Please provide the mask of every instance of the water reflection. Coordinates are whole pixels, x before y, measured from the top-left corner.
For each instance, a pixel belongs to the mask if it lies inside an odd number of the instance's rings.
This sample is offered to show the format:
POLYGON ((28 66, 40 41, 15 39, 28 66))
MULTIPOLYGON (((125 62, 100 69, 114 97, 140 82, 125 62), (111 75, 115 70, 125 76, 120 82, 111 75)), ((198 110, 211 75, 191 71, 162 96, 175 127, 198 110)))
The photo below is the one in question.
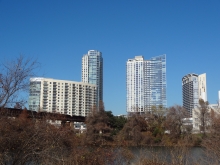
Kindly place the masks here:
POLYGON ((130 149, 134 155, 135 158, 133 159, 132 164, 144 163, 148 162, 172 164, 176 164, 193 165, 197 164, 201 165, 205 165, 209 164, 214 161, 210 159, 207 155, 204 148, 200 147, 151 147, 130 147, 130 149))

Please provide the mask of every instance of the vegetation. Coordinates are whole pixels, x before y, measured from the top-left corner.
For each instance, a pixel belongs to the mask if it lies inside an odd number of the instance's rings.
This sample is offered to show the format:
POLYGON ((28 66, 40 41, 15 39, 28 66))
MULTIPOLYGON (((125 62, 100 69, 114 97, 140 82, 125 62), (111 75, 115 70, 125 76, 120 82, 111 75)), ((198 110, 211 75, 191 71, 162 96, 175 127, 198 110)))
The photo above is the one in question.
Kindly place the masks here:
POLYGON ((206 131, 207 131, 210 124, 210 119, 211 121, 210 116, 211 118, 210 114, 211 110, 210 112, 209 106, 208 108, 209 103, 204 101, 205 100, 199 99, 199 105, 197 109, 197 111, 195 111, 195 113, 199 120, 200 124, 200 129, 203 134, 204 137, 206 135, 206 131))
POLYGON ((34 71, 39 67, 39 65, 36 60, 31 60, 33 59, 22 57, 24 56, 20 56, 16 59, 11 61, 4 61, 4 62, 0 64, 0 107, 7 107, 15 105, 15 104, 23 106, 26 102, 26 100, 20 97, 19 98, 19 93, 23 92, 27 92, 29 89, 29 78, 34 75, 34 71))
POLYGON ((106 144, 106 141, 110 141, 112 140, 111 133, 112 129, 111 129, 109 124, 110 124, 109 118, 105 112, 104 109, 104 104, 101 102, 100 102, 98 111, 94 106, 91 113, 87 118, 86 122, 87 128, 87 130, 85 134, 85 143, 89 144, 98 145, 102 145, 106 144))
POLYGON ((108 137, 108 133, 104 132, 112 129, 106 129, 106 125, 104 121, 106 118, 99 115, 103 114, 105 117, 105 113, 102 111, 97 112, 93 117, 89 119, 88 127, 90 129, 89 124, 94 125, 95 127, 92 132, 88 131, 84 134, 76 134, 74 130, 67 126, 63 126, 57 127, 49 123, 47 116, 40 120, 28 118, 27 110, 23 110, 22 114, 17 118, 10 118, 1 114, 0 119, 0 164, 14 164, 18 165, 23 164, 68 164, 81 164, 79 165, 89 164, 87 165, 94 164, 98 165, 107 164, 120 164, 131 161, 132 155, 129 150, 123 149, 118 149, 118 147, 108 146, 104 146, 104 142, 112 139, 108 137), (98 122, 94 122, 95 117, 99 117, 98 122), (89 132, 92 138, 89 138, 89 132), (98 134, 101 129, 102 133, 98 134))
POLYGON ((82 165, 86 164, 91 165, 96 164, 100 165, 105 164, 115 165, 118 164, 129 164, 135 160, 134 164, 182 164, 193 164, 189 160, 189 148, 195 145, 199 145, 205 148, 207 152, 206 158, 207 164, 219 164, 220 150, 220 145, 219 141, 220 133, 220 116, 211 112, 212 123, 209 127, 210 131, 207 130, 206 136, 200 136, 200 134, 192 134, 183 127, 184 125, 180 119, 185 116, 185 110, 179 106, 175 106, 168 109, 167 117, 156 111, 161 109, 156 107, 151 113, 144 115, 134 114, 129 116, 128 119, 122 119, 122 123, 125 123, 121 130, 115 131, 113 129, 118 129, 115 124, 119 122, 118 117, 114 117, 111 112, 104 111, 104 106, 101 102, 97 111, 94 106, 91 114, 86 118, 87 130, 85 133, 79 133, 67 125, 57 127, 49 123, 46 115, 43 119, 38 119, 28 118, 27 110, 23 110, 23 113, 17 118, 11 118, 2 114, 0 117, 0 164, 58 164, 78 164, 82 165), (141 153, 137 158, 131 151, 130 146, 164 146, 171 147, 168 154, 169 158, 159 156, 157 151, 152 151, 150 158, 141 153), (169 129, 171 133, 164 133, 169 129))
MULTIPOLYGON (((25 108, 18 118, 11 117, 4 113, 0 113, 0 164, 8 165, 49 164, 58 165, 62 164, 69 165, 111 165, 132 164, 143 165, 192 164, 194 163, 189 161, 189 148, 192 146, 200 146, 204 147, 206 155, 203 161, 207 164, 220 164, 220 114, 208 107, 208 103, 200 100, 198 109, 196 113, 200 123, 200 133, 193 135, 191 125, 184 121, 189 117, 187 111, 182 107, 177 105, 166 109, 161 106, 153 106, 149 112, 141 115, 137 113, 130 114, 127 118, 114 116, 111 111, 105 111, 104 103, 100 102, 98 107, 93 107, 90 114, 86 119, 86 124, 87 128, 86 132, 80 133, 67 125, 62 125, 58 127, 49 123, 51 119, 46 116, 40 119, 29 118, 25 108), (130 148, 132 146, 142 146, 146 147, 159 146, 163 146, 170 147, 169 154, 169 158, 163 157, 153 150, 147 158, 145 154, 135 157, 130 148)), ((15 108, 21 109, 25 101, 18 97, 18 93, 27 89, 29 85, 28 78, 32 75, 37 63, 38 62, 26 59, 21 56, 15 62, 4 64, 0 74, 0 102, 1 112, 4 112, 5 107, 14 105, 15 108)), ((193 164, 199 164, 198 162, 193 164)))

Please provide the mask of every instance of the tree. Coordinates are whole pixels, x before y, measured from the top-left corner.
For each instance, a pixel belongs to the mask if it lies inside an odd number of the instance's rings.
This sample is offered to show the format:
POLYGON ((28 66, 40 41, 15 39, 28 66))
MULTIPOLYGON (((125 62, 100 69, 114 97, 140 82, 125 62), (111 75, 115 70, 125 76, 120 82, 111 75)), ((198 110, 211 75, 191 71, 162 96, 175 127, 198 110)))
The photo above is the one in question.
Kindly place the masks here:
POLYGON ((127 121, 127 119, 125 117, 121 116, 114 116, 111 111, 105 111, 105 112, 109 118, 109 124, 112 129, 113 129, 111 133, 112 135, 116 135, 119 131, 123 129, 124 126, 127 121))
POLYGON ((155 137, 162 138, 162 136, 164 132, 164 125, 166 110, 163 106, 152 106, 150 112, 146 113, 146 120, 148 124, 149 128, 149 131, 151 131, 155 137))
POLYGON ((19 57, 14 60, 10 61, 7 61, 1 64, 0 71, 0 107, 11 106, 15 104, 16 103, 22 106, 23 105, 25 104, 25 99, 23 99, 18 95, 22 92, 26 92, 29 88, 29 78, 34 75, 34 70, 39 66, 36 60, 33 60, 29 58, 25 58, 24 56, 20 55, 19 57))
POLYGON ((165 124, 165 128, 170 131, 170 135, 177 140, 181 135, 184 129, 184 126, 187 126, 188 123, 185 123, 184 125, 184 118, 190 117, 188 116, 188 112, 181 106, 177 105, 169 108, 166 118, 165 124))
POLYGON ((207 134, 206 138, 203 138, 201 145, 203 147, 206 149, 206 153, 209 158, 211 159, 208 159, 214 162, 210 163, 211 164, 220 164, 220 140, 219 142, 220 136, 220 112, 219 114, 220 109, 215 109, 215 112, 214 110, 210 110, 211 122, 209 132, 209 134, 207 134))
POLYGON ((103 144, 107 141, 112 140, 111 133, 112 128, 111 130, 109 123, 109 118, 106 113, 104 109, 104 105, 103 102, 100 101, 98 109, 94 106, 91 111, 91 112, 86 119, 86 123, 85 121, 87 127, 86 136, 86 143, 91 144, 103 144))
POLYGON ((124 141, 129 141, 134 145, 140 145, 144 139, 144 135, 141 133, 147 131, 148 126, 146 122, 145 117, 144 115, 140 115, 136 113, 133 114, 132 113, 130 117, 129 115, 128 121, 125 124, 123 128, 120 132, 118 136, 118 138, 120 142, 126 140, 124 141))
POLYGON ((198 117, 200 124, 200 128, 201 134, 202 132, 204 136, 205 135, 207 130, 210 125, 210 113, 209 104, 206 100, 206 103, 203 99, 199 99, 199 106, 195 109, 193 110, 196 112, 194 112, 197 117, 198 117))
POLYGON ((68 164, 63 162, 67 159, 70 154, 70 152, 76 148, 77 142, 76 136, 74 136, 74 132, 68 129, 61 127, 59 128, 54 126, 47 122, 48 120, 47 116, 40 120, 35 120, 28 118, 27 110, 23 110, 23 111, 18 118, 8 118, 0 115, 0 164, 20 165, 29 164, 68 164))

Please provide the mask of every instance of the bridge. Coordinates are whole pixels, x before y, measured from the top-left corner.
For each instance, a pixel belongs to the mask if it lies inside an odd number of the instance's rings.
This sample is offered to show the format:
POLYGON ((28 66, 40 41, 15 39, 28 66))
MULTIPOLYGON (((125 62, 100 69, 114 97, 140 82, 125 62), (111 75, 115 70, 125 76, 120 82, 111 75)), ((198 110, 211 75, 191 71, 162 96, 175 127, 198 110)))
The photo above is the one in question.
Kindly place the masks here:
POLYGON ((85 122, 85 117, 81 116, 73 116, 62 114, 55 113, 43 112, 38 112, 29 110, 25 110, 13 108, 0 108, 0 116, 14 117, 18 117, 22 114, 24 114, 28 117, 27 118, 41 119, 54 120, 60 120, 64 125, 67 122, 72 122, 70 123, 77 122, 85 122))

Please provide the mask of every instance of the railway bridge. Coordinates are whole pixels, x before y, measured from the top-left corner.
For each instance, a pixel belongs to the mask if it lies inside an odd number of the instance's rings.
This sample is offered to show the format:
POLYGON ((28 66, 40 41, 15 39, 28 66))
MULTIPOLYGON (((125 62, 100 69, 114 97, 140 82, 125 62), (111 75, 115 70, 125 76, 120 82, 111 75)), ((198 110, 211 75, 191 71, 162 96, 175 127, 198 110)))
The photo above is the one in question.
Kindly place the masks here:
POLYGON ((27 118, 31 118, 41 120, 39 119, 56 120, 61 121, 61 125, 63 125, 67 123, 68 121, 71 125, 75 122, 85 122, 85 117, 81 116, 73 116, 62 114, 55 113, 43 112, 38 112, 29 110, 25 110, 13 108, 0 108, 0 116, 14 117, 18 117, 23 113, 25 113, 27 116, 27 118))

